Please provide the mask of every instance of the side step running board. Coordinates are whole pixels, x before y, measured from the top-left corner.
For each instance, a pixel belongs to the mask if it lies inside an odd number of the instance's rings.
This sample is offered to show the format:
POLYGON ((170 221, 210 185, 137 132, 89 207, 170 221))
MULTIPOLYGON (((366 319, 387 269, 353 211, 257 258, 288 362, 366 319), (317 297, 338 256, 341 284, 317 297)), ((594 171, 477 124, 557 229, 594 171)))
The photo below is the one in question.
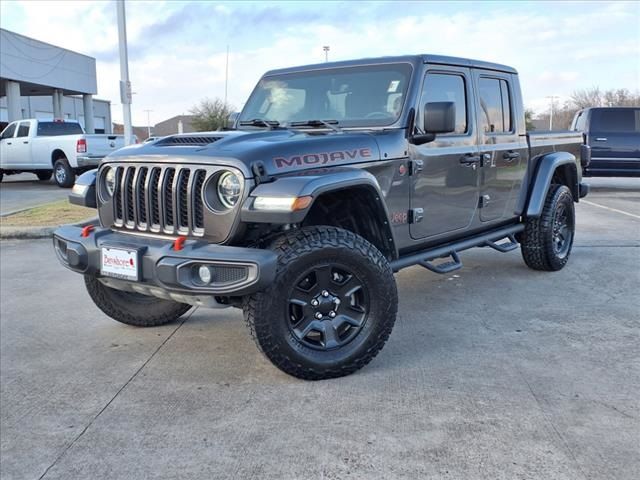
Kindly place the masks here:
POLYGON ((506 237, 510 241, 500 244, 493 241, 486 241, 485 245, 498 251, 502 253, 506 253, 518 248, 518 243, 515 238, 513 234, 506 237))
POLYGON ((518 247, 518 243, 515 239, 515 234, 521 232, 525 229, 523 224, 518 224, 497 229, 474 236, 436 247, 430 248, 407 255, 391 262, 392 270, 396 272, 413 265, 420 265, 436 273, 446 274, 462 267, 462 263, 458 255, 461 251, 476 247, 482 247, 487 246, 503 253, 511 251, 518 247), (433 259, 451 257, 451 261, 446 262, 439 264, 432 264, 433 259), (508 242, 499 244, 498 242, 507 237, 508 242))
POLYGON ((461 261, 457 252, 453 251, 450 255, 452 259, 451 261, 438 264, 434 264, 429 261, 423 261, 419 262, 420 265, 435 273, 442 274, 446 274, 459 269, 463 266, 461 261))

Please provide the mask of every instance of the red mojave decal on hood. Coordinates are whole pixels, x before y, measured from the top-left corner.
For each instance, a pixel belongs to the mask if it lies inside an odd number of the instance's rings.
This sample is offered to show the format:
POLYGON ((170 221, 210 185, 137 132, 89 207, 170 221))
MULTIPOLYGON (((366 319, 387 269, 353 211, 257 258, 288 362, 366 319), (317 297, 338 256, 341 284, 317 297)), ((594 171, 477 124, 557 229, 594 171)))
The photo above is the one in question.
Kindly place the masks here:
POLYGON ((372 158, 371 148, 358 148, 360 149, 344 150, 321 153, 313 153, 301 155, 295 155, 288 157, 274 157, 274 161, 276 168, 284 168, 293 166, 314 165, 324 165, 328 163, 337 162, 347 160, 354 160, 360 158, 372 158))

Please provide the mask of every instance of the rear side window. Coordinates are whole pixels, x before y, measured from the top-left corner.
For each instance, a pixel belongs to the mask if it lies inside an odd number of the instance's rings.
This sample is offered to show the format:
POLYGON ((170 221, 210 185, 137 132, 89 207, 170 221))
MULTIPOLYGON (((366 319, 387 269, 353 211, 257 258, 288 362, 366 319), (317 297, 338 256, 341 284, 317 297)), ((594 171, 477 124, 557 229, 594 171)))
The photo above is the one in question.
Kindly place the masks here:
POLYGON ((591 114, 590 130, 594 132, 621 133, 640 132, 640 109, 629 108, 619 109, 594 109, 591 114))
POLYGON ((574 122, 573 130, 582 132, 585 131, 586 121, 586 113, 585 111, 581 111, 576 114, 576 118, 574 122))
POLYGON ((508 82, 502 79, 481 77, 479 81, 480 113, 480 117, 485 133, 500 133, 512 131, 512 114, 511 97, 509 89, 508 82))
POLYGON ((55 136, 79 134, 83 133, 81 126, 77 123, 67 122, 38 122, 37 136, 55 136))
POLYGON ((11 123, 2 133, 2 139, 8 138, 12 138, 15 132, 17 123, 11 123))
POLYGON ((454 134, 462 134, 467 132, 467 98, 464 77, 458 74, 438 73, 428 72, 425 78, 422 97, 419 108, 420 112, 420 119, 424 119, 424 104, 434 102, 454 102, 456 110, 456 126, 454 134))
POLYGON ((16 137, 28 137, 29 133, 30 123, 28 122, 22 122, 19 124, 18 131, 16 137))

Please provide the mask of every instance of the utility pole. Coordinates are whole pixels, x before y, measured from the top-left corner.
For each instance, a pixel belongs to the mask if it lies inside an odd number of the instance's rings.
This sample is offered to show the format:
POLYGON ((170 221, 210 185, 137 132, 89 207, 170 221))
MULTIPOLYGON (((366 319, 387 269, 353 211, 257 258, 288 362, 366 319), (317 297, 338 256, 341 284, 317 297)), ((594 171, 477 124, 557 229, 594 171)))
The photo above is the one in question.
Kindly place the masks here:
POLYGON ((131 83, 129 79, 127 45, 125 7, 124 0, 117 0, 116 4, 117 10, 118 31, 119 41, 120 71, 121 75, 120 88, 121 100, 123 111, 124 135, 125 135, 124 142, 125 146, 130 145, 132 136, 131 109, 132 98, 131 83))
POLYGON ((559 98, 558 96, 546 96, 545 98, 551 99, 550 100, 550 111, 549 126, 549 130, 553 130, 553 124, 554 106, 555 100, 559 98))
POLYGON ((144 110, 147 114, 148 135, 147 139, 148 138, 151 137, 151 132, 150 117, 150 113, 154 110, 152 110, 148 109, 144 110))
POLYGON ((227 45, 226 54, 225 78, 225 88, 224 101, 224 105, 225 109, 227 108, 228 92, 228 77, 229 55, 229 45, 227 45))
POLYGON ((328 62, 328 55, 330 48, 330 46, 323 46, 323 50, 325 54, 325 62, 328 62))

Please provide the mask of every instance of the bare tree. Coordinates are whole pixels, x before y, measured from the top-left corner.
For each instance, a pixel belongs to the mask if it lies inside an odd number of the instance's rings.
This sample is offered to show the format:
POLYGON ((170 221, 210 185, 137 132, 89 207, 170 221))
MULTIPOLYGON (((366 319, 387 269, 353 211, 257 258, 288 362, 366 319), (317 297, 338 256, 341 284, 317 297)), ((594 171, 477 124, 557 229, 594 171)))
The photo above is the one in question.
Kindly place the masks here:
POLYGON ((218 98, 211 100, 207 98, 201 101, 198 105, 193 107, 190 111, 193 116, 192 124, 196 131, 214 131, 226 127, 229 115, 234 111, 233 107, 225 103, 218 98))
MULTIPOLYGON (((554 116, 553 123, 554 129, 563 130, 569 128, 575 113, 579 110, 590 107, 640 106, 640 91, 633 92, 628 89, 612 89, 603 91, 597 86, 591 88, 576 90, 570 95, 569 99, 561 106, 556 105, 554 109, 554 116)), ((536 120, 541 120, 544 124, 548 125, 550 112, 548 111, 537 116, 536 120)))

